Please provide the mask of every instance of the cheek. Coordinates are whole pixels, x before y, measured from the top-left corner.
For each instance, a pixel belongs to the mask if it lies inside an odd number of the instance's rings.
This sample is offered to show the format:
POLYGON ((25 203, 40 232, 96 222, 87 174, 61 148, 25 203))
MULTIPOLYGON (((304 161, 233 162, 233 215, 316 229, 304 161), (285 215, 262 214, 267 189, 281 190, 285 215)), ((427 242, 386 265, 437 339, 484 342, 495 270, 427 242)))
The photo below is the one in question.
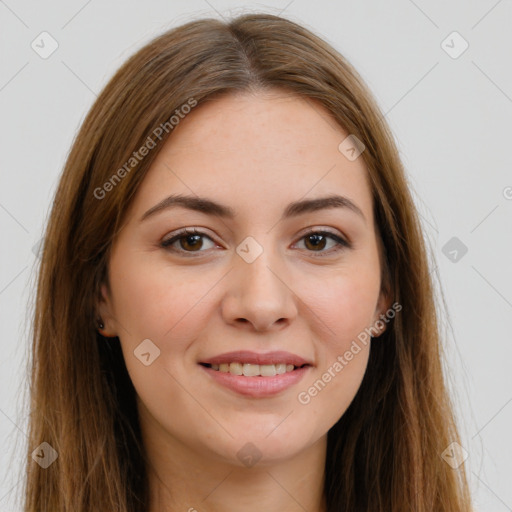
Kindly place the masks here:
POLYGON ((328 425, 332 425, 343 415, 358 391, 366 370, 370 349, 370 337, 366 330, 372 325, 380 289, 380 274, 371 262, 360 261, 358 265, 348 266, 329 279, 323 279, 321 288, 309 286, 304 295, 310 299, 305 303, 314 314, 309 318, 316 318, 314 333, 315 345, 318 349, 316 354, 318 365, 314 375, 310 382, 305 382, 297 399, 311 414, 315 415, 328 425))
POLYGON ((365 373, 369 357, 370 345, 357 342, 348 345, 344 351, 339 351, 327 360, 325 364, 319 367, 313 379, 300 390, 297 400, 304 413, 311 417, 315 417, 321 425, 320 430, 327 431, 341 418, 351 404, 359 389, 365 373))
POLYGON ((205 296, 215 283, 215 280, 211 280, 204 276, 198 280, 197 270, 192 267, 185 271, 177 271, 169 265, 148 262, 149 258, 144 261, 140 258, 134 258, 117 263, 117 273, 112 275, 113 287, 116 291, 115 302, 115 312, 116 318, 127 332, 124 336, 139 342, 146 338, 162 340, 173 337, 173 348, 178 348, 181 338, 193 338, 195 331, 200 328, 199 319, 204 317, 204 307, 201 303, 201 298, 205 296))
POLYGON ((326 429, 334 425, 345 412, 356 395, 365 374, 370 350, 370 338, 365 331, 371 324, 379 289, 368 281, 365 286, 360 279, 344 277, 337 280, 333 280, 324 294, 314 302, 314 316, 320 320, 316 322, 317 329, 314 333, 315 339, 317 367, 311 379, 301 387, 297 400, 309 415, 316 417, 326 429))
MULTIPOLYGON (((205 310, 208 306, 205 297, 218 280, 205 276, 201 279, 197 279, 197 270, 183 271, 178 272, 167 265, 150 264, 134 259, 130 262, 126 260, 116 267, 118 271, 112 274, 112 287, 115 291, 115 311, 116 319, 121 326, 121 345, 127 369, 138 395, 148 409, 163 425, 169 420, 165 412, 178 406, 185 419, 201 413, 195 401, 188 398, 190 393, 197 395, 191 384, 187 386, 187 393, 183 392, 183 362, 187 357, 187 352, 193 341, 199 338, 206 329, 205 323, 208 317, 205 310), (150 339, 159 350, 158 356, 147 367, 134 355, 142 341, 150 339)), ((150 352, 155 349, 149 344, 150 352)), ((149 359, 153 359, 152 352, 149 359)))
POLYGON ((373 322, 380 289, 380 277, 377 269, 363 265, 354 265, 340 270, 327 277, 312 280, 303 290, 301 297, 307 298, 305 302, 317 318, 317 325, 319 329, 315 334, 333 350, 343 349, 346 343, 370 326, 373 322))

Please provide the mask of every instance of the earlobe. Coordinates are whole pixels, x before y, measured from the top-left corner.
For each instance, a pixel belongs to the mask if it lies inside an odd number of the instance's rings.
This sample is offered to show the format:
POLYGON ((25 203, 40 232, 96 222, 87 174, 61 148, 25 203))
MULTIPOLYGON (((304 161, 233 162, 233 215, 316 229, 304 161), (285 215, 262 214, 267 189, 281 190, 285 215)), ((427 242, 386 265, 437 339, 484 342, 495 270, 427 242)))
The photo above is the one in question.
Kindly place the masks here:
POLYGON ((107 287, 103 282, 100 288, 101 292, 101 296, 98 302, 97 309, 97 318, 95 327, 102 336, 107 337, 116 337, 117 335, 114 330, 113 325, 113 316, 111 310, 111 303, 107 287))
POLYGON ((381 336, 384 332, 386 329, 386 324, 383 320, 379 319, 374 323, 374 329, 376 332, 375 336, 372 333, 372 338, 377 338, 381 336))
POLYGON ((391 307, 391 298, 383 291, 381 291, 375 313, 376 313, 373 324, 376 335, 371 337, 379 337, 386 331, 389 320, 387 313, 391 307))

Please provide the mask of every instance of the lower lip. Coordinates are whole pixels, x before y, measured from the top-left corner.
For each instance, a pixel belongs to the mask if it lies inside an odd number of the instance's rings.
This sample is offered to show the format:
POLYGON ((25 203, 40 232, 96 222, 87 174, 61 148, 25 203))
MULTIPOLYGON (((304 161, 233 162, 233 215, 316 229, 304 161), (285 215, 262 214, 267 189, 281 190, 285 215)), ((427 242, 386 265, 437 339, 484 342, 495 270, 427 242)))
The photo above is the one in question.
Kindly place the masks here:
POLYGON ((311 368, 311 366, 307 366, 296 369, 290 372, 269 377, 259 376, 250 377, 234 375, 229 372, 221 372, 205 366, 200 365, 216 382, 240 394, 251 397, 266 397, 273 396, 289 388, 298 383, 311 368))

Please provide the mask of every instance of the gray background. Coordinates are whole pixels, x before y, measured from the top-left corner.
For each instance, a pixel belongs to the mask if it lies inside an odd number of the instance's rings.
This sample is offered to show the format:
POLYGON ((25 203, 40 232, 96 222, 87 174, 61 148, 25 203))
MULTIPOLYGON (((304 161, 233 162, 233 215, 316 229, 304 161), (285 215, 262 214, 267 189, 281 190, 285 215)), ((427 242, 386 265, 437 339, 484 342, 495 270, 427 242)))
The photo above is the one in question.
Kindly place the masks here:
POLYGON ((510 147, 512 111, 512 6, 510 0, 444 2, 419 0, 329 2, 325 0, 287 0, 264 4, 219 0, 126 2, 89 0, 39 2, 0 0, 0 226, 1 230, 0 273, 1 348, 0 371, 0 511, 19 511, 16 499, 19 494, 27 416, 21 398, 28 381, 25 372, 30 317, 28 307, 34 286, 36 258, 33 248, 41 238, 51 200, 76 130, 98 93, 125 59, 158 33, 198 17, 218 17, 256 11, 281 14, 310 28, 344 54, 368 83, 394 132, 431 248, 431 261, 440 281, 439 300, 445 300, 448 313, 442 315, 446 338, 447 372, 454 395, 477 510, 488 512, 512 511, 512 442, 510 437, 512 418, 512 343, 509 323, 512 318, 512 181, 510 147), (56 51, 44 60, 30 45, 45 30, 59 43, 56 51), (448 35, 456 30, 470 46, 455 59, 446 52, 460 52, 462 41, 448 35))

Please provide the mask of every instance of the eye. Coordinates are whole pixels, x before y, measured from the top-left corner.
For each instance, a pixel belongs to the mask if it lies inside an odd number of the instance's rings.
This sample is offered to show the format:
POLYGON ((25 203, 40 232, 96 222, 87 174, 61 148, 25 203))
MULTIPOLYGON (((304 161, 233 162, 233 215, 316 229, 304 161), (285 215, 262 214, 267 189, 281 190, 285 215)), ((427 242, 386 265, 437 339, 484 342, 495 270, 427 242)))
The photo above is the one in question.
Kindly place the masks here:
POLYGON ((350 248, 351 244, 339 236, 329 231, 322 230, 318 231, 314 230, 305 234, 300 240, 304 240, 307 249, 313 248, 313 250, 308 252, 320 253, 313 256, 317 257, 321 257, 335 253, 346 248, 350 248), (327 251, 323 251, 327 243, 328 238, 329 240, 334 241, 334 245, 327 251))
MULTIPOLYGON (((321 230, 312 230, 301 237, 300 241, 304 240, 307 252, 319 253, 314 255, 316 257, 322 257, 337 252, 346 248, 351 248, 351 244, 339 236, 329 231, 321 230), (329 239, 335 243, 326 251, 324 250, 329 239)), ((195 229, 190 230, 185 228, 170 238, 161 242, 161 247, 168 249, 174 252, 185 254, 188 256, 194 256, 190 253, 199 253, 204 247, 203 238, 207 239, 215 245, 212 239, 204 233, 195 229), (173 247, 178 241, 180 247, 173 247)))
POLYGON ((204 252, 200 250, 204 245, 200 238, 205 237, 212 241, 207 235, 195 229, 190 230, 185 228, 181 231, 169 239, 162 241, 160 245, 164 248, 168 248, 175 252, 183 252, 187 253, 192 252, 204 252), (180 248, 171 247, 177 242, 179 242, 180 248))

